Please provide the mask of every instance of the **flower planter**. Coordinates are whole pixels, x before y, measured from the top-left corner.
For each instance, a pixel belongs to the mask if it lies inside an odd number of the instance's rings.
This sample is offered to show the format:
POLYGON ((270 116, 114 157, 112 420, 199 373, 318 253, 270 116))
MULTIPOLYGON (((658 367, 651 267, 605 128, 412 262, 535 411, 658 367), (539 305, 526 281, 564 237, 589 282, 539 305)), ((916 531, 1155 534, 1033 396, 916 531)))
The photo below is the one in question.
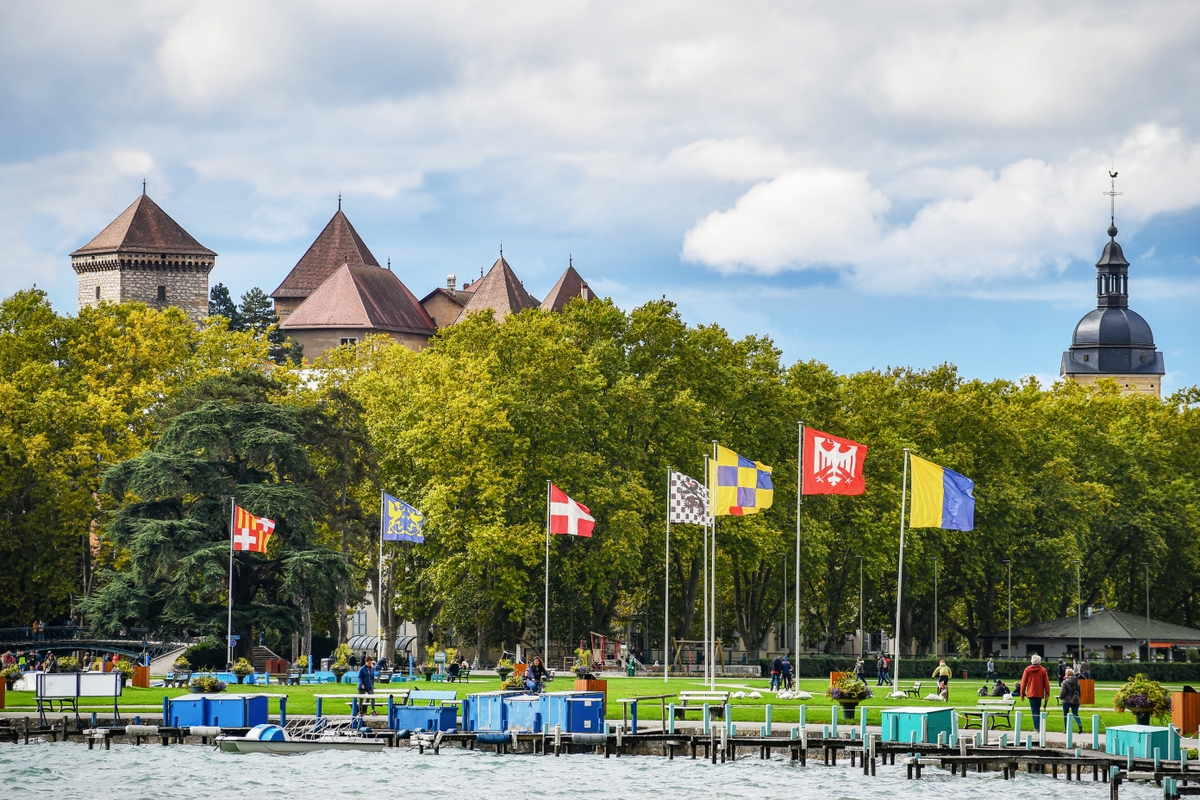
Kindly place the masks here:
POLYGON ((838 701, 842 709, 843 720, 848 721, 854 721, 856 709, 859 704, 858 701, 838 701))
POLYGON ((1135 710, 1131 708, 1127 708, 1126 710, 1130 711, 1133 715, 1135 719, 1135 723, 1139 725, 1149 725, 1152 711, 1148 710, 1144 711, 1135 710))
POLYGON ((508 675, 511 674, 512 670, 506 669, 496 669, 495 671, 502 681, 507 679, 508 675))

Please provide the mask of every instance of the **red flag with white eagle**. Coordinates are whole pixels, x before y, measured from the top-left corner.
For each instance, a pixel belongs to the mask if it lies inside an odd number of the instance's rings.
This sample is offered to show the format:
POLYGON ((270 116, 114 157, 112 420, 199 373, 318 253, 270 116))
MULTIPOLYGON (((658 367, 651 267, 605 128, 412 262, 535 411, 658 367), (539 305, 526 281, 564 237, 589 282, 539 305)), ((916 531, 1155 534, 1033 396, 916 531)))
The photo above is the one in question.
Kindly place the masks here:
POLYGON ((595 520, 590 514, 588 507, 572 499, 563 491, 551 483, 550 487, 549 532, 553 534, 563 534, 590 538, 595 525, 595 520))
POLYGON ((803 495, 824 494, 856 495, 864 493, 865 483, 862 472, 868 449, 866 445, 805 427, 804 432, 802 481, 803 495))

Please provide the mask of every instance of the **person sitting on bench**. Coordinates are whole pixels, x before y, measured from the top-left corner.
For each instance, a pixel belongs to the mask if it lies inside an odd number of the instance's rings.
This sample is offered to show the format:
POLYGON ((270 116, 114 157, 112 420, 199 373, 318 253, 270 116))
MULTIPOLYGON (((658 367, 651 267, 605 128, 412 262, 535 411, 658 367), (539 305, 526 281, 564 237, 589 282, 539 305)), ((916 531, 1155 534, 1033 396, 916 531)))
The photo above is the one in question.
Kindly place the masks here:
POLYGON ((545 685, 551 678, 540 657, 535 657, 526 670, 524 676, 524 682, 525 688, 534 693, 540 693, 545 685))

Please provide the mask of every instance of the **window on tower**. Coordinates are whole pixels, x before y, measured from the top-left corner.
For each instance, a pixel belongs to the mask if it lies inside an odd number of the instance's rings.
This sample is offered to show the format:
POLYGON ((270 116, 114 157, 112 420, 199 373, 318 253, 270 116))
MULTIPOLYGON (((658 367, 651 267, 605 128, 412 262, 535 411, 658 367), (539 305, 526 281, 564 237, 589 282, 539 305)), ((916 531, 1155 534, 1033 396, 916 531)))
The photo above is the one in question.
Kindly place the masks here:
POLYGON ((165 285, 159 285, 157 288, 157 299, 160 303, 166 301, 166 289, 165 285))
POLYGON ((101 298, 101 287, 96 285, 95 290, 95 297, 97 301, 101 298))

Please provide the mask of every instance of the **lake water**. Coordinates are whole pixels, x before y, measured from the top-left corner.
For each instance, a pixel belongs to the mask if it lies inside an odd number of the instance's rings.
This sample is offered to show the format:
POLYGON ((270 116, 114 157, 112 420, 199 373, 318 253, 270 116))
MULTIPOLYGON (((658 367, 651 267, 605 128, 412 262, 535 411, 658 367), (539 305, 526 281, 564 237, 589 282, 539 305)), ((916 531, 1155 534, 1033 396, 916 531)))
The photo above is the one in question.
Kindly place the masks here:
MULTIPOLYGON (((550 756, 506 755, 446 747, 436 756, 400 748, 372 754, 330 751, 290 757, 224 754, 205 746, 114 745, 111 751, 91 750, 76 742, 30 745, 0 744, 0 791, 6 797, 228 798, 239 797, 329 800, 342 797, 398 798, 439 796, 467 800, 478 798, 560 798, 576 800, 583 796, 618 798, 657 797, 838 800, 842 798, 875 798, 883 800, 997 799, 998 793, 1049 800, 1107 800, 1108 784, 1092 783, 1089 777, 1080 783, 1022 774, 1007 784, 999 772, 954 777, 937 769, 926 769, 920 781, 907 781, 903 765, 879 767, 876 778, 864 777, 859 769, 813 765, 802 767, 778 758, 764 763, 754 753, 734 763, 712 765, 706 761, 645 756, 604 759, 595 755, 550 756)), ((1162 790, 1151 785, 1122 784, 1121 797, 1139 800, 1162 797, 1162 790)))

